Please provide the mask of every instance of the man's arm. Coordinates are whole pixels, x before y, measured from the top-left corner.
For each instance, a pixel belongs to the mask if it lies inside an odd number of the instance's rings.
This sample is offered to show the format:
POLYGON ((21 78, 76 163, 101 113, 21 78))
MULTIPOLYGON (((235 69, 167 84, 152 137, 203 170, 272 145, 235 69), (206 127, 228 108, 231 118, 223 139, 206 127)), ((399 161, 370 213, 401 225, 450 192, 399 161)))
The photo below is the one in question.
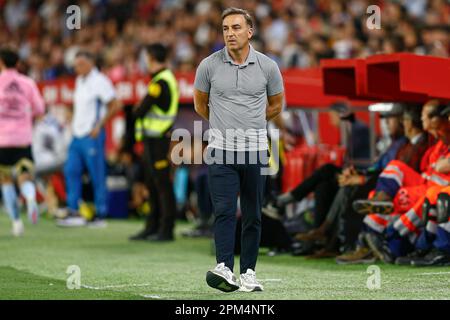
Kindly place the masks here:
POLYGON ((196 89, 194 89, 194 107, 196 112, 203 118, 208 121, 209 121, 209 109, 208 105, 209 99, 209 94, 196 89))
POLYGON ((272 119, 273 122, 277 127, 280 131, 280 137, 284 144, 284 148, 289 151, 290 150, 291 150, 296 143, 296 137, 289 133, 289 132, 286 128, 284 121, 282 117, 282 113, 280 111, 280 114, 276 116, 272 119))
POLYGON ((166 81, 160 80, 156 83, 152 83, 149 87, 148 92, 142 101, 140 105, 136 106, 133 111, 136 118, 143 118, 151 109, 154 104, 158 105, 159 109, 165 112, 169 110, 171 102, 171 96, 170 89, 166 81))
POLYGON ((31 83, 31 98, 32 112, 34 120, 38 121, 42 120, 41 119, 45 114, 45 102, 35 82, 33 80, 31 83))
POLYGON ((268 97, 268 104, 266 110, 266 120, 270 120, 274 118, 281 113, 282 110, 282 106, 284 95, 282 91, 281 93, 271 96, 268 97))
POLYGON ((115 98, 107 104, 107 112, 105 116, 102 120, 98 122, 94 129, 92 130, 91 135, 92 138, 96 138, 104 126, 116 113, 122 109, 123 105, 118 99, 115 98))
POLYGON ((122 102, 118 100, 115 91, 114 87, 111 81, 107 77, 103 75, 97 82, 95 88, 97 90, 98 98, 102 102, 106 105, 107 109, 106 115, 99 121, 97 123, 90 135, 92 138, 96 138, 99 134, 106 123, 123 107, 122 102))
POLYGON ((450 158, 442 157, 444 158, 439 159, 434 165, 435 170, 440 173, 446 174, 450 173, 450 158))
POLYGON ((203 118, 209 122, 209 109, 208 105, 209 101, 209 94, 211 87, 211 81, 209 64, 205 58, 199 65, 196 72, 194 83, 194 107, 196 112, 203 118))

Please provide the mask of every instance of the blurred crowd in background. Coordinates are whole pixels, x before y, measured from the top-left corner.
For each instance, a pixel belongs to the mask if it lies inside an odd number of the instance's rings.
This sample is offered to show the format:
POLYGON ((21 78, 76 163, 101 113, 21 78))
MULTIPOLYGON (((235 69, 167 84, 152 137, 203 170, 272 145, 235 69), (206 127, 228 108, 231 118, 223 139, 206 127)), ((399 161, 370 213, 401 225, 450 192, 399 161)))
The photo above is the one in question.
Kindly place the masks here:
POLYGON ((217 1, 199 0, 140 0, 136 1, 114 0, 84 0, 76 2, 81 10, 81 29, 69 30, 65 24, 70 15, 66 11, 73 1, 45 0, 0 0, 0 43, 14 45, 19 48, 22 61, 21 70, 36 80, 49 80, 73 74, 72 70, 75 53, 81 48, 88 48, 98 56, 100 64, 113 81, 145 73, 146 68, 142 44, 162 41, 172 49, 170 62, 173 69, 180 71, 193 71, 201 60, 224 46, 221 30, 221 13, 224 8, 232 6, 242 7, 253 14, 256 28, 252 43, 256 49, 268 55, 276 61, 281 69, 290 68, 304 68, 317 66, 321 58, 347 58, 364 57, 378 53, 409 52, 445 57, 450 55, 450 3, 445 0, 380 0, 376 1, 358 0, 307 0, 243 1, 229 0, 217 1), (369 30, 366 23, 369 16, 366 11, 368 6, 376 4, 381 8, 381 29, 369 30))

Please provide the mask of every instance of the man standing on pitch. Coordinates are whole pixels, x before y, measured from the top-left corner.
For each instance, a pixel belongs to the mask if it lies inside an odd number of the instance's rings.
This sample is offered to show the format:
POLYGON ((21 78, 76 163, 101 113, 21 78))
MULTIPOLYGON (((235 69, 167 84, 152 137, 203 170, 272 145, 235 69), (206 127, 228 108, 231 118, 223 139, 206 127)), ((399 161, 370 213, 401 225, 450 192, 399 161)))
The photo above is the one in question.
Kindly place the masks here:
POLYGON ((26 199, 28 218, 33 224, 37 223, 38 215, 38 205, 36 201, 36 190, 33 180, 34 165, 31 146, 32 140, 33 120, 45 114, 45 104, 36 84, 32 79, 20 74, 16 68, 19 58, 18 53, 14 50, 5 47, 0 49, 0 183, 3 202, 12 221, 13 227, 12 232, 14 236, 22 236, 24 229, 17 203, 18 197, 15 184, 17 182, 21 195, 26 199))
POLYGON ((235 8, 227 8, 222 15, 222 25, 225 48, 204 59, 198 67, 195 80, 194 102, 196 112, 210 122, 210 131, 208 154, 214 159, 223 159, 209 165, 208 169, 210 189, 215 215, 215 239, 217 266, 206 274, 207 285, 228 293, 239 288, 243 291, 262 291, 263 287, 256 279, 255 269, 259 247, 261 231, 261 210, 265 181, 265 176, 261 173, 264 166, 262 158, 267 157, 268 147, 266 122, 281 113, 284 94, 282 76, 275 62, 252 47, 249 42, 253 33, 253 21, 247 11, 235 8), (242 245, 240 265, 240 287, 233 273, 234 259, 234 243, 238 194, 240 198, 240 205, 242 213, 242 245))
POLYGON ((92 227, 106 227, 105 219, 107 214, 107 195, 106 176, 105 143, 106 135, 104 126, 122 107, 122 103, 117 99, 114 87, 109 78, 97 69, 94 55, 88 51, 80 50, 75 57, 74 69, 77 75, 75 84, 72 126, 73 138, 68 149, 68 158, 64 167, 69 215, 66 219, 58 220, 57 225, 64 227, 79 227, 87 224, 92 227), (94 192, 95 210, 95 216, 89 223, 78 213, 82 192, 82 178, 85 168, 89 174, 94 192))
POLYGON ((149 84, 147 93, 140 105, 134 112, 137 119, 135 125, 136 141, 143 141, 144 146, 143 161, 145 169, 146 184, 150 194, 151 213, 148 217, 144 230, 129 238, 133 240, 146 240, 160 242, 174 240, 174 226, 176 214, 175 198, 170 173, 171 166, 168 156, 170 145, 170 137, 173 125, 177 117, 179 101, 179 92, 176 78, 168 66, 169 50, 159 42, 146 46, 148 69, 152 78, 149 84))

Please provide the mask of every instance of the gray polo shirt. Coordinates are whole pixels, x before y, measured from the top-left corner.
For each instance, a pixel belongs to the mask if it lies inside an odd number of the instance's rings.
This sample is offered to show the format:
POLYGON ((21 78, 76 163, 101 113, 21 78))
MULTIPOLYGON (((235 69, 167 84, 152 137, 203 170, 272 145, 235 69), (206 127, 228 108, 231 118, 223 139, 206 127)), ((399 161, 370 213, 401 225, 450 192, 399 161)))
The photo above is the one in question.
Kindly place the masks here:
POLYGON ((194 86, 198 90, 209 94, 209 120, 210 126, 208 147, 234 151, 256 151, 268 149, 266 122, 267 97, 283 92, 283 80, 278 66, 272 59, 257 51, 250 45, 250 51, 246 61, 241 66, 234 63, 225 47, 204 59, 197 68, 194 86))

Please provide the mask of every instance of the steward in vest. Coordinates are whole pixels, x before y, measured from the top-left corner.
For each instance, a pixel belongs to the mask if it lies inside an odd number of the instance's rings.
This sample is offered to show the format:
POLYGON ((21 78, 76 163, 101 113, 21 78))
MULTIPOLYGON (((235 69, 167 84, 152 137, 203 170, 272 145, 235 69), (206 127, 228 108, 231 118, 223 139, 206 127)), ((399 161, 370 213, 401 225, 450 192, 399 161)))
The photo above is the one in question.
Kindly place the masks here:
POLYGON ((147 47, 148 68, 152 78, 149 84, 147 93, 140 105, 135 111, 136 122, 135 127, 135 135, 136 141, 142 141, 144 146, 143 159, 146 185, 150 193, 151 212, 147 220, 144 230, 129 238, 133 240, 168 241, 173 240, 173 231, 176 213, 175 200, 172 183, 170 179, 170 169, 169 150, 171 129, 176 118, 178 110, 179 94, 175 77, 166 65, 166 61, 168 53, 166 48, 160 44, 152 44, 147 47))

